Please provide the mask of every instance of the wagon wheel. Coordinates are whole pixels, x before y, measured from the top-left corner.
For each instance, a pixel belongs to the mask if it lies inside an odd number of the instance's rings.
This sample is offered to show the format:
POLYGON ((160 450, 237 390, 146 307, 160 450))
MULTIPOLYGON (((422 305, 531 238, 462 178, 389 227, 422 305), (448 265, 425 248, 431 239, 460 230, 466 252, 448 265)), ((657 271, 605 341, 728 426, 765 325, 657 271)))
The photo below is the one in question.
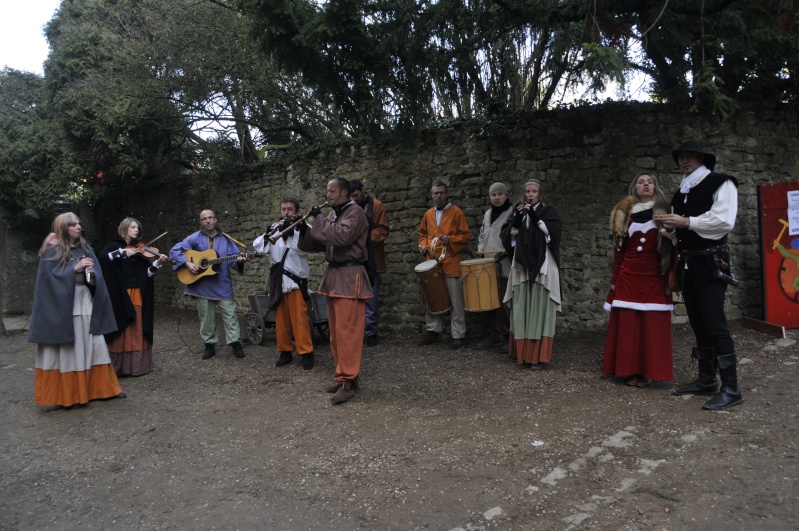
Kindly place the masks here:
POLYGON ((265 334, 265 326, 263 321, 259 315, 255 313, 249 313, 246 318, 246 331, 249 341, 254 345, 259 345, 263 342, 265 334))

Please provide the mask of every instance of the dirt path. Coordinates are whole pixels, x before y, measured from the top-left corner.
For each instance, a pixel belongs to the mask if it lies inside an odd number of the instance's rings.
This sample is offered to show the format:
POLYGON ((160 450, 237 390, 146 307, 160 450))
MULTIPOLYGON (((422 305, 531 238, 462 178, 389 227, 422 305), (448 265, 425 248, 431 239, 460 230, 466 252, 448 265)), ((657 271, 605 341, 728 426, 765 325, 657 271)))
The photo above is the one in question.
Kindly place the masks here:
MULTIPOLYGON (((600 375, 603 333, 558 336, 552 369, 537 373, 521 369, 503 355, 467 348, 452 352, 444 344, 422 350, 411 337, 385 337, 379 346, 365 350, 362 393, 349 403, 333 408, 322 388, 330 382, 333 368, 328 345, 317 345, 317 367, 306 372, 297 364, 275 369, 274 336, 270 329, 264 346, 247 346, 247 357, 239 361, 225 348, 213 360, 201 361, 195 313, 158 312, 155 373, 121 381, 129 399, 98 402, 71 410, 38 408, 32 401, 34 348, 21 334, 0 338, 0 528, 5 529, 437 529, 684 529, 704 527, 740 529, 795 529, 799 516, 799 464, 797 460, 799 397, 799 330, 780 341, 733 323, 746 404, 722 413, 701 410, 702 398, 671 396, 672 384, 654 384, 646 389, 627 387, 600 375)), ((681 383, 694 377, 687 360, 691 334, 686 325, 675 326, 676 380, 681 383)))

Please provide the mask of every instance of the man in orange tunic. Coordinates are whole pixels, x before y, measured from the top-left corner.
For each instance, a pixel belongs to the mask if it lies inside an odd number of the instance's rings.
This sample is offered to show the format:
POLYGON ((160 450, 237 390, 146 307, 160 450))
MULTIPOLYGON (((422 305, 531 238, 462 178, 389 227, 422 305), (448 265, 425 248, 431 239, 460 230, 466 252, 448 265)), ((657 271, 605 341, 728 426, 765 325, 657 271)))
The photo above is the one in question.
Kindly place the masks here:
MULTIPOLYGON (((452 307, 450 311, 452 341, 449 348, 461 348, 466 334, 465 315, 463 295, 460 279, 460 254, 472 237, 465 215, 460 208, 450 203, 448 199, 448 186, 439 180, 432 187, 431 191, 435 206, 427 211, 422 219, 418 233, 419 250, 423 257, 431 250, 433 238, 438 237, 437 249, 443 245, 446 249, 446 255, 441 265, 445 279, 445 283, 452 307)), ((426 335, 419 341, 419 345, 427 345, 437 342, 443 329, 443 315, 426 312, 426 335)))
POLYGON ((332 177, 327 184, 327 198, 333 209, 326 217, 322 215, 319 207, 312 208, 308 213, 315 221, 311 229, 301 236, 299 249, 310 252, 324 252, 328 265, 317 291, 327 297, 331 349, 336 366, 334 377, 336 383, 326 389, 334 394, 331 399, 332 404, 340 404, 353 398, 359 386, 358 374, 360 370, 365 324, 365 300, 372 297, 372 290, 366 267, 368 257, 366 248, 369 229, 369 222, 363 210, 349 198, 349 181, 341 177, 332 177))
POLYGON ((372 266, 374 270, 372 280, 373 297, 366 300, 366 324, 364 342, 367 347, 377 346, 377 338, 379 314, 378 304, 379 290, 382 283, 382 274, 387 271, 384 243, 390 232, 388 219, 383 202, 363 190, 363 183, 359 180, 351 180, 350 185, 350 195, 353 201, 363 208, 370 222, 370 238, 374 262, 372 266))

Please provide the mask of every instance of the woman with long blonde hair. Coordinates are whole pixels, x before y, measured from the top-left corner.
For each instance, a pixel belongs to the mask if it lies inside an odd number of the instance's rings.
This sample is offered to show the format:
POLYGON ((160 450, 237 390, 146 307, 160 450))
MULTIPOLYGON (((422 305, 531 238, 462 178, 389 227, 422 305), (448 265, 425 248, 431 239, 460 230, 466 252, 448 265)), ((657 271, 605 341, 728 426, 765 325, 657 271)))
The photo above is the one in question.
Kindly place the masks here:
POLYGON ((85 404, 92 400, 125 396, 114 372, 103 335, 116 329, 110 302, 101 271, 97 266, 97 257, 82 235, 80 220, 74 213, 68 212, 55 217, 52 226, 53 235, 47 238, 41 249, 28 340, 38 344, 36 360, 34 399, 38 405, 70 407, 85 404))
POLYGON ((642 172, 635 176, 628 189, 628 195, 617 204, 612 213, 610 223, 614 249, 610 290, 604 307, 610 313, 602 373, 623 378, 628 386, 647 387, 652 380, 669 381, 673 378, 671 318, 673 306, 668 284, 668 273, 674 262, 671 241, 660 233, 661 226, 656 217, 667 212, 668 200, 660 189, 654 172, 642 172))

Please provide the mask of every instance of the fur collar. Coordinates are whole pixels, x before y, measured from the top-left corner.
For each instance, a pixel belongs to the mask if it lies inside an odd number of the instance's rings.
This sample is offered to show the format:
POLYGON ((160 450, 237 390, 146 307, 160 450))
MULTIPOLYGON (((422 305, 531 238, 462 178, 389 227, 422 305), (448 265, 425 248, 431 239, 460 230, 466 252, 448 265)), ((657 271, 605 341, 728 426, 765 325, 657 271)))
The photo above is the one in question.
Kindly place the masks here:
MULTIPOLYGON (((623 239, 626 237, 630 219, 630 215, 633 208, 638 202, 633 196, 629 195, 618 202, 611 213, 610 220, 610 234, 616 248, 621 248, 623 239)), ((665 206, 655 203, 653 210, 653 215, 665 214, 666 210, 665 206)), ((658 249, 660 249, 662 235, 658 232, 658 249)), ((656 223, 659 229, 661 228, 660 223, 656 223)))

